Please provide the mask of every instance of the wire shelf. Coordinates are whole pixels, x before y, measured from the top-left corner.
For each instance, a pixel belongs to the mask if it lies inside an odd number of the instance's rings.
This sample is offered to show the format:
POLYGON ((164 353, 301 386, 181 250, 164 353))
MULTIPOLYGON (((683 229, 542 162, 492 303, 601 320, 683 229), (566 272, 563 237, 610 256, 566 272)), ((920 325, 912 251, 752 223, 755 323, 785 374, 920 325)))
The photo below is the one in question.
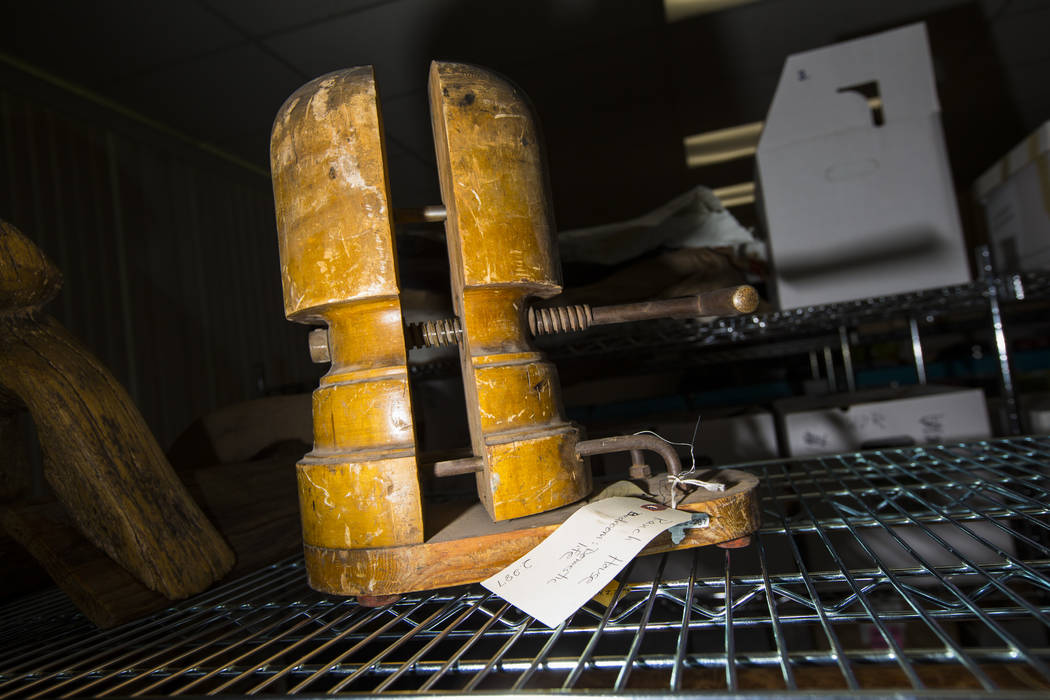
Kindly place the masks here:
POLYGON ((160 614, 106 632, 93 628, 55 590, 42 593, 0 609, 0 697, 113 696, 184 694, 414 694, 428 691, 456 694, 552 691, 603 695, 667 693, 842 695, 878 689, 897 697, 946 694, 1045 697, 1050 687, 1050 483, 1050 438, 1030 437, 952 445, 888 450, 742 465, 762 477, 763 527, 745 549, 708 548, 637 559, 622 574, 607 606, 594 599, 553 631, 475 585, 411 595, 380 609, 308 590, 300 559, 283 562, 174 606, 160 614))

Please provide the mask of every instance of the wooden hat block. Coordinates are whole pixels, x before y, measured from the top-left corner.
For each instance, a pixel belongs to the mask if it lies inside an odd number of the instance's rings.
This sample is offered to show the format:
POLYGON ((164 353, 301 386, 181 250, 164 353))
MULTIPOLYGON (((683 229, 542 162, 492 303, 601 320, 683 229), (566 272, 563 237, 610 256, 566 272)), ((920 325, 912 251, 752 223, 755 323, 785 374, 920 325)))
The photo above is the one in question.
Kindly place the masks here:
POLYGON ((290 320, 327 326, 331 366, 313 395, 314 448, 297 465, 306 565, 311 578, 328 579, 327 570, 342 552, 411 545, 423 542, 422 512, 409 387, 386 168, 372 67, 359 67, 326 75, 303 86, 286 101, 275 121, 270 144, 285 311, 290 320))
MULTIPOLYGON (((460 355, 473 455, 467 470, 477 472, 478 500, 439 518, 424 514, 410 405, 405 337, 401 316, 380 114, 371 67, 354 68, 319 77, 292 95, 278 114, 270 143, 286 314, 291 321, 327 324, 327 349, 332 365, 314 396, 314 448, 298 465, 307 573, 312 588, 380 603, 382 596, 485 580, 536 546, 591 496, 592 484, 579 427, 565 420, 556 370, 532 345, 527 316, 528 299, 552 297, 561 291, 560 269, 538 130, 528 102, 516 88, 490 71, 462 64, 434 62, 430 75, 431 114, 446 221, 453 304, 458 318, 460 355)), ((642 553, 741 541, 758 527, 754 476, 725 469, 716 476, 726 491, 695 493, 682 508, 710 514, 711 526, 686 531, 685 540, 673 545, 665 532, 642 553)))
POLYGON ((591 490, 590 468, 574 450, 580 439, 580 428, 564 420, 557 371, 531 344, 526 317, 526 301, 531 297, 549 298, 562 291, 549 194, 536 125, 529 104, 518 90, 489 71, 463 64, 433 62, 430 73, 429 90, 436 158, 445 208, 453 306, 462 330, 459 347, 473 453, 483 461, 477 477, 479 497, 494 521, 531 515, 571 504, 587 496, 591 490))

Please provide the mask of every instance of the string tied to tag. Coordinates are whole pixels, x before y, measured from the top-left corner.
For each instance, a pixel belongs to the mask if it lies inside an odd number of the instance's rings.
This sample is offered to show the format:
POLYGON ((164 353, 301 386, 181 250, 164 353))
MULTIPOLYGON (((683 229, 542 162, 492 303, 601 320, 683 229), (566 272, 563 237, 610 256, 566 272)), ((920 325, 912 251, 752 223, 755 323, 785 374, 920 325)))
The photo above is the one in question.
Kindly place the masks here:
POLYGON ((691 464, 688 470, 679 474, 668 474, 667 477, 671 484, 670 490, 671 494, 671 509, 677 508, 677 491, 679 487, 685 490, 689 486, 703 488, 709 491, 720 492, 725 491, 725 484, 706 481, 695 478, 686 478, 696 473, 695 441, 700 425, 701 417, 698 416, 693 433, 692 442, 684 443, 671 441, 651 430, 638 431, 634 434, 650 434, 670 445, 689 447, 691 464))
POLYGON ((694 470, 689 471, 678 475, 668 475, 668 479, 672 482, 671 491, 671 509, 676 508, 677 502, 677 489, 683 485, 699 487, 714 492, 721 492, 725 490, 725 484, 716 482, 705 481, 698 479, 693 479, 683 478, 694 470))

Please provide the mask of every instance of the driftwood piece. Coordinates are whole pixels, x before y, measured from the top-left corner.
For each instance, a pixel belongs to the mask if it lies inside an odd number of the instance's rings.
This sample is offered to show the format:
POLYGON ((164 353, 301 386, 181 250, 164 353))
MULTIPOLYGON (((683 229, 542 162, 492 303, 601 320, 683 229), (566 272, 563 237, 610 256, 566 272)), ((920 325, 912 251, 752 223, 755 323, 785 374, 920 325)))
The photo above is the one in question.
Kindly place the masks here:
POLYGON ((231 569, 234 559, 232 551, 190 497, 174 473, 130 397, 98 360, 55 320, 41 313, 39 307, 53 296, 60 284, 60 274, 35 246, 13 226, 0 222, 0 385, 16 395, 28 407, 39 436, 45 478, 82 533, 147 586, 169 598, 181 598, 204 589, 231 569))
MULTIPOLYGON (((301 544, 294 466, 295 456, 284 455, 265 460, 198 469, 185 474, 188 489, 211 517, 236 554, 237 562, 226 578, 232 578, 249 573, 298 552, 301 544)), ((56 501, 37 504, 13 504, 0 511, 0 523, 14 541, 30 553, 85 616, 101 628, 113 627, 167 607, 172 601, 146 587, 83 536, 56 501)))
POLYGON ((55 501, 42 504, 20 504, 4 508, 0 521, 9 535, 31 554, 83 614, 100 628, 108 628, 163 608, 172 603, 169 599, 147 588, 100 550, 92 545, 69 520, 61 505, 55 501))

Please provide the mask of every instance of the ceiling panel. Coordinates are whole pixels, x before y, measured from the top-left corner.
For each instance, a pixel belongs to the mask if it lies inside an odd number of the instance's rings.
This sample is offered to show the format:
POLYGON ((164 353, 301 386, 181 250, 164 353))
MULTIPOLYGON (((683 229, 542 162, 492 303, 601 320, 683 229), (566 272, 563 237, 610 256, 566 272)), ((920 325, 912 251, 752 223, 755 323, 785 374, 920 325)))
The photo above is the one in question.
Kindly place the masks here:
POLYGON ((196 3, 128 2, 124 0, 94 0, 90 2, 72 2, 56 0, 13 1, 0 0, 0 35, 3 39, 3 50, 37 67, 54 72, 64 78, 104 91, 112 82, 142 74, 242 42, 241 35, 196 3))
POLYGON ((210 56, 206 60, 186 62, 136 80, 122 81, 120 89, 130 102, 150 106, 151 111, 163 115, 165 122, 191 134, 199 134, 215 145, 235 153, 261 166, 268 167, 268 140, 273 119, 284 100, 304 81, 280 62, 254 45, 242 45, 210 56))
POLYGON ((345 67, 369 64, 375 66, 378 84, 383 94, 393 97, 425 86, 430 55, 427 47, 433 43, 431 24, 445 6, 454 4, 449 0, 403 0, 375 6, 354 14, 337 18, 293 32, 284 33, 265 39, 266 45, 308 75, 316 76, 345 67))
POLYGON ((207 0, 209 5, 236 23, 252 36, 263 36, 301 29, 308 26, 346 17, 379 6, 399 3, 404 0, 207 0))
POLYGON ((762 118, 787 54, 921 17, 950 6, 978 7, 996 34, 998 54, 1008 66, 1007 84, 1029 123, 1046 119, 1045 62, 1045 0, 891 0, 848 4, 837 0, 769 0, 668 25, 663 20, 660 0, 338 0, 138 0, 0 0, 0 51, 265 167, 270 122, 283 100, 304 82, 332 70, 363 64, 375 65, 388 135, 392 183, 399 205, 412 205, 436 191, 425 91, 430 59, 474 61, 508 75, 531 96, 546 134, 559 219, 572 227, 638 214, 685 187, 680 139, 689 133, 762 118))

